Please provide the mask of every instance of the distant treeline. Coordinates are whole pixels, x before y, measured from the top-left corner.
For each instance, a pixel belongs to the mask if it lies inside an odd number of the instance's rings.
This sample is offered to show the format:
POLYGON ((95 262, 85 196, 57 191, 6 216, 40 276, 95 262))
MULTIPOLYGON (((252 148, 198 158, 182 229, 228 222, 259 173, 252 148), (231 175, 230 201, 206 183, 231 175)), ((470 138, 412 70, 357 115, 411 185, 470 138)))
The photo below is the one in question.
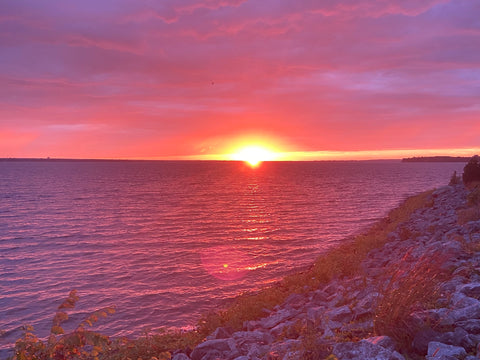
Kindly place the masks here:
POLYGON ((442 156, 433 156, 429 157, 419 157, 403 158, 402 161, 405 162, 467 162, 469 161, 471 157, 462 157, 442 156))

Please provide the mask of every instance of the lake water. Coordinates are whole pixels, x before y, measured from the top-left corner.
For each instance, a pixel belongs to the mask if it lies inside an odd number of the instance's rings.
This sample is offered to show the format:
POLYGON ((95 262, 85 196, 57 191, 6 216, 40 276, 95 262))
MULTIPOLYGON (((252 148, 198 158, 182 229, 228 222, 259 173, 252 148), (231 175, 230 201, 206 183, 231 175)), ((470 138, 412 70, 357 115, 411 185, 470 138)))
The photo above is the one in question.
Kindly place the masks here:
POLYGON ((115 305, 118 312, 100 323, 99 329, 113 336, 136 336, 146 327, 187 327, 193 325, 202 313, 243 291, 259 288, 277 280, 295 269, 306 267, 321 253, 382 217, 406 196, 447 184, 454 170, 461 174, 464 163, 403 163, 398 161, 324 162, 271 162, 252 168, 240 162, 56 161, 0 161, 0 330, 5 332, 0 338, 0 348, 7 349, 21 334, 20 325, 32 324, 40 336, 47 336, 56 308, 72 289, 77 289, 80 299, 67 326, 74 327, 89 313, 104 306, 115 305))

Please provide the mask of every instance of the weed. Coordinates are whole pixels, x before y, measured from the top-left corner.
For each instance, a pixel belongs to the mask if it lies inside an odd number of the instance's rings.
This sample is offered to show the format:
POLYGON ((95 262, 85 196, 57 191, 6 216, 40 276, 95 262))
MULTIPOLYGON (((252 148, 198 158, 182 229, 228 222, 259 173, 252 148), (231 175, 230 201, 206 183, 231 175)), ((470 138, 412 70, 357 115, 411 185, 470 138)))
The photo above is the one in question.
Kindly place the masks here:
POLYGON ((457 173, 458 172, 454 171, 449 182, 449 185, 456 185, 461 183, 462 181, 461 177, 457 175, 457 173))
POLYGON ((110 350, 105 358, 109 360, 136 359, 150 359, 167 360, 171 358, 171 351, 180 349, 187 351, 192 349, 202 340, 195 331, 190 331, 170 330, 160 329, 156 334, 152 334, 147 328, 142 336, 137 339, 133 340, 125 338, 119 339, 112 342, 110 350))
POLYGON ((470 191, 467 196, 466 208, 460 209, 457 211, 458 223, 462 225, 470 221, 480 220, 480 186, 476 184, 470 191))
POLYGON ((391 279, 383 290, 383 295, 376 309, 376 313, 374 319, 374 332, 378 335, 387 335, 393 338, 402 349, 410 349, 412 340, 414 335, 418 329, 410 320, 410 316, 412 312, 422 310, 436 308, 441 295, 439 288, 440 282, 445 279, 446 275, 440 268, 442 263, 444 263, 444 257, 439 256, 435 258, 422 258, 418 260, 415 267, 409 271, 402 270, 398 270, 392 275, 391 279))
POLYGON ((109 307, 96 311, 83 320, 73 332, 65 334, 64 330, 61 325, 68 319, 68 314, 63 310, 74 308, 78 298, 76 290, 72 290, 69 295, 57 309, 56 313, 53 319, 49 337, 47 341, 43 342, 34 334, 34 330, 32 326, 25 326, 23 337, 16 342, 15 347, 15 358, 19 360, 25 360, 36 359, 40 360, 47 359, 81 359, 85 358, 98 360, 101 353, 108 350, 110 342, 107 336, 92 331, 86 330, 86 326, 91 326, 101 318, 114 313, 116 309, 109 307))
POLYGON ((473 187, 467 196, 467 205, 470 206, 480 206, 480 186, 478 185, 477 185, 473 187))

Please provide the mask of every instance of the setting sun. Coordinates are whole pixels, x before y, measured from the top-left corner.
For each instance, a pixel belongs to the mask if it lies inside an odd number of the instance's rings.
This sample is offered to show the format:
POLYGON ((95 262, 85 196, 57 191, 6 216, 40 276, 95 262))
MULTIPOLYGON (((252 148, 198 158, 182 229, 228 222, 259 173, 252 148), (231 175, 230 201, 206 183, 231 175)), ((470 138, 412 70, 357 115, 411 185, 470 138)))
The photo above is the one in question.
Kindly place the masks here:
POLYGON ((242 148, 236 153, 232 154, 231 159, 234 160, 244 161, 252 166, 256 166, 263 161, 270 161, 274 160, 278 157, 276 153, 266 148, 259 146, 247 146, 242 148))

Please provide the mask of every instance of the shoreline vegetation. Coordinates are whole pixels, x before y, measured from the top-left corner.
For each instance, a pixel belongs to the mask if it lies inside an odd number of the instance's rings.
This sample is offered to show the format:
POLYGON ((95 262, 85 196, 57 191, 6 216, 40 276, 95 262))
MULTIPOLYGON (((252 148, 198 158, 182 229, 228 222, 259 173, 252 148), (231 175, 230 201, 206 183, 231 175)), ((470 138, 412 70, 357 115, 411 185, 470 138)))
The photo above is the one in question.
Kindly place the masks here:
POLYGON ((473 183, 466 188, 455 174, 448 186, 409 197, 366 231, 323 254, 306 270, 287 276, 278 283, 256 292, 241 294, 224 308, 204 315, 192 331, 161 330, 154 333, 148 332, 136 339, 113 339, 88 329, 97 321, 114 312, 114 308, 101 309, 89 316, 72 332, 65 334, 62 325, 68 318, 68 309, 73 308, 79 296, 73 290, 54 315, 50 337, 45 342, 37 338, 32 328, 27 326, 23 337, 16 341, 14 359, 102 359, 201 360, 224 359, 238 360, 325 359, 424 359, 443 359, 458 353, 458 359, 474 359, 480 339, 480 202, 480 185, 473 183))
POLYGON ((427 156, 425 157, 418 157, 404 158, 403 157, 402 162, 463 162, 467 162, 472 158, 470 157, 463 157, 457 156, 459 157, 447 156, 427 156))

